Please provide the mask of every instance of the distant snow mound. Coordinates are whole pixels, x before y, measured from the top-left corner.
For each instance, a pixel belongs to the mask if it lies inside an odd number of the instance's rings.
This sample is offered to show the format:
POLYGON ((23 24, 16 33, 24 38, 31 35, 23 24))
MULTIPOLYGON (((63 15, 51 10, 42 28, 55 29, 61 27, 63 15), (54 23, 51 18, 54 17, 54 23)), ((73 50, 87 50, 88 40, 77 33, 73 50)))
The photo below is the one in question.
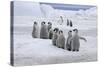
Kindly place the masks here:
POLYGON ((97 15, 97 7, 92 7, 94 8, 91 8, 85 11, 86 13, 87 14, 91 16, 92 16, 96 17, 97 15))
POLYGON ((60 17, 59 12, 55 12, 57 11, 50 5, 44 4, 40 4, 41 11, 46 19, 48 20, 46 21, 55 22, 59 21, 59 15, 60 17))
POLYGON ((54 10, 55 11, 53 7, 49 5, 43 4, 40 5, 41 10, 45 17, 49 17, 54 14, 54 10))

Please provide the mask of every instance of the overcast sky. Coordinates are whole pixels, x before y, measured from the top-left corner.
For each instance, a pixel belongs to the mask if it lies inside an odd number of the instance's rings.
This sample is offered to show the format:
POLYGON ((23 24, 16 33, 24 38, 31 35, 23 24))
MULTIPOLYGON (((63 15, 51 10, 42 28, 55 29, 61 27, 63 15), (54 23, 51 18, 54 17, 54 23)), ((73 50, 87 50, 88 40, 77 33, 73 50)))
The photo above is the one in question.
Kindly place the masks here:
MULTIPOLYGON (((42 14, 40 9, 39 7, 38 9, 39 5, 38 3, 35 3, 31 1, 26 1, 28 2, 24 1, 15 1, 14 4, 14 15, 17 16, 42 16, 42 14)), ((85 10, 96 6, 82 5, 77 5, 67 4, 63 4, 49 3, 39 3, 42 4, 46 4, 50 5, 55 9, 67 10, 71 10, 76 11, 81 9, 85 10)))

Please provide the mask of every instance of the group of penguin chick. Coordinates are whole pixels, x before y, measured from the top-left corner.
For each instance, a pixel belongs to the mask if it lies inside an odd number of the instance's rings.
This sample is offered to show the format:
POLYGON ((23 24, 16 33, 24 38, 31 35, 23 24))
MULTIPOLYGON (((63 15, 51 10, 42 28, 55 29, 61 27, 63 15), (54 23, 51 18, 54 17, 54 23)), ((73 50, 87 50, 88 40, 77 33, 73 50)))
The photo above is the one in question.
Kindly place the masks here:
POLYGON ((37 22, 34 22, 32 34, 33 39, 34 38, 48 39, 51 39, 52 40, 52 44, 57 47, 60 48, 70 51, 77 51, 78 52, 80 47, 80 43, 79 39, 84 39, 82 40, 87 41, 85 38, 78 35, 78 29, 69 30, 68 33, 67 42, 66 40, 62 30, 60 30, 57 28, 52 29, 52 23, 50 22, 49 21, 47 26, 46 24, 43 20, 43 22, 41 22, 41 27, 39 32, 39 28, 37 22), (72 34, 73 32, 73 36, 72 34))

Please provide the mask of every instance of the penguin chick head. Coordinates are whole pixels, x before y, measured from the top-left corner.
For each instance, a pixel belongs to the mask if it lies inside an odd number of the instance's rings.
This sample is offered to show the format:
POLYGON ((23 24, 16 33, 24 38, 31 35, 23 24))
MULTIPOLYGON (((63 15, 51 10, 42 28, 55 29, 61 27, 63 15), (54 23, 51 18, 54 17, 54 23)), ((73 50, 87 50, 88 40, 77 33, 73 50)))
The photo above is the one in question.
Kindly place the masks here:
POLYGON ((56 33, 60 30, 58 28, 54 28, 53 32, 54 31, 56 33))
POLYGON ((78 29, 73 29, 73 32, 78 33, 78 29))
POLYGON ((61 30, 60 29, 59 34, 63 34, 63 31, 61 30))
POLYGON ((44 20, 42 23, 41 21, 41 25, 44 25, 45 24, 44 20))
POLYGON ((72 35, 72 31, 70 30, 69 29, 68 35, 72 35))
POLYGON ((50 22, 48 22, 48 25, 52 25, 52 23, 50 22))
POLYGON ((37 24, 36 20, 34 23, 35 24, 37 24))

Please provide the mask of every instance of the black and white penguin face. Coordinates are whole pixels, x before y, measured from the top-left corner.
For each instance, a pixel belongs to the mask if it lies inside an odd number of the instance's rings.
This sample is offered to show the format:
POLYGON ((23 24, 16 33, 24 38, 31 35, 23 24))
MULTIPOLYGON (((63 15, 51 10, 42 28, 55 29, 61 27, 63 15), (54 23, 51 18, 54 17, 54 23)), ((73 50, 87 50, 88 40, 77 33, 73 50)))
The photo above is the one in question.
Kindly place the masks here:
POLYGON ((60 29, 59 34, 63 34, 63 31, 61 30, 60 29))
POLYGON ((73 29, 73 33, 74 35, 78 34, 78 29, 73 29))
POLYGON ((52 25, 52 23, 50 22, 48 22, 48 25, 52 25))
POLYGON ((55 33, 57 33, 57 30, 54 30, 55 33))
POLYGON ((35 25, 37 25, 37 22, 34 22, 35 25))
POLYGON ((57 28, 55 28, 54 31, 56 33, 58 33, 59 29, 57 28))
POLYGON ((41 25, 45 25, 45 22, 42 22, 41 25))
POLYGON ((72 37, 72 31, 69 31, 68 33, 69 37, 71 35, 72 37))

